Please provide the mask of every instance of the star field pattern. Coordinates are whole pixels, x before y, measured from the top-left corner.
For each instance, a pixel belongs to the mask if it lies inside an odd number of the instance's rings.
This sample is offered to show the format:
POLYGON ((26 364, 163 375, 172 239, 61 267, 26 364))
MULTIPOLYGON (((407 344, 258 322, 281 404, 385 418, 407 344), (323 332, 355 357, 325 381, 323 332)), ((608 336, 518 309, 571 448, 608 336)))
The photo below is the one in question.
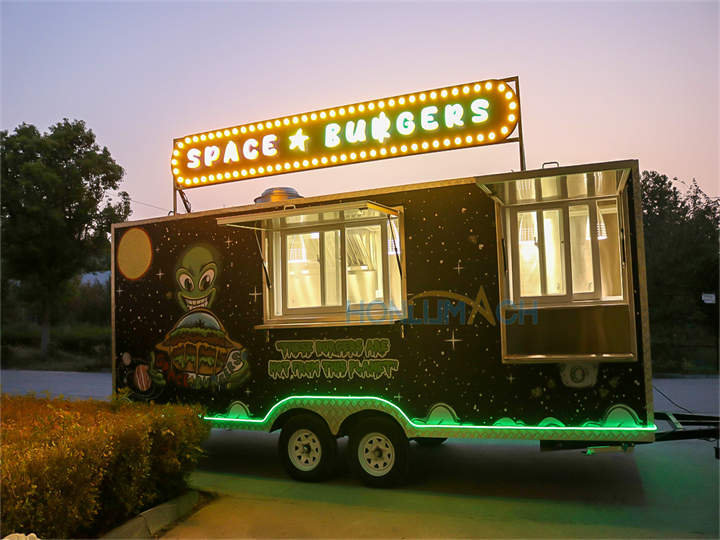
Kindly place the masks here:
MULTIPOLYGON (((115 298, 117 389, 129 388, 133 398, 205 403, 210 413, 224 414, 232 402, 243 401, 253 416, 262 416, 279 400, 294 395, 380 396, 398 405, 412 418, 425 418, 434 403, 449 404, 462 422, 488 426, 504 417, 532 426, 551 416, 570 426, 601 420, 609 407, 622 403, 637 412, 642 422, 646 421, 645 383, 642 363, 601 364, 596 385, 586 388, 565 387, 556 364, 510 365, 502 363, 500 326, 497 311, 499 300, 498 265, 494 202, 477 187, 470 183, 383 193, 368 198, 383 205, 404 207, 404 234, 408 298, 425 291, 448 291, 474 299, 482 286, 496 324, 477 314, 470 325, 450 316, 449 324, 410 324, 406 321, 380 325, 267 329, 254 329, 263 322, 263 269, 253 230, 219 227, 215 219, 234 212, 219 212, 201 216, 179 216, 139 226, 150 236, 153 252, 150 268, 141 279, 129 280, 116 271, 115 298), (247 349, 251 375, 241 388, 226 390, 216 388, 196 389, 179 387, 170 380, 143 393, 133 386, 131 367, 149 362, 151 354, 183 313, 176 297, 178 286, 175 275, 178 258, 187 247, 197 243, 211 244, 218 254, 215 298, 211 310, 233 339, 247 349), (281 359, 273 344, 279 340, 309 340, 386 337, 392 343, 388 357, 399 360, 399 370, 389 378, 367 379, 271 379, 268 375, 268 361, 281 359), (133 359, 129 367, 120 360, 124 352, 133 359)), ((115 227, 115 247, 127 228, 115 227)), ((433 299, 428 302, 430 318, 434 317, 436 305, 433 299)), ((415 313, 421 312, 422 302, 417 301, 415 313)), ((340 198, 332 202, 349 202, 354 199, 340 198)), ((293 201, 300 207, 302 199, 293 201)))

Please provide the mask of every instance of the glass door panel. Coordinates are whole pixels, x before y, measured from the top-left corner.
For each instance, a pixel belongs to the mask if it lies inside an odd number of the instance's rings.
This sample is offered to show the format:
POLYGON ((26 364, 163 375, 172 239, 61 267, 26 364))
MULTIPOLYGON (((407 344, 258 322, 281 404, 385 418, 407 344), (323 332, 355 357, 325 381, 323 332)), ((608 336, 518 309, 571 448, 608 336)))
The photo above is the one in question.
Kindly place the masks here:
POLYGON ((519 257, 518 265, 520 296, 537 296, 541 295, 539 250, 537 243, 538 236, 537 217, 537 212, 533 211, 527 212, 517 212, 517 219, 518 223, 519 257))
POLYGON ((324 249, 324 271, 325 305, 330 306, 338 306, 342 305, 342 270, 341 253, 340 230, 323 231, 324 249))
POLYGON ((570 242, 573 293, 590 293, 595 290, 592 257, 592 243, 590 235, 590 224, 589 207, 585 205, 569 206, 570 242))
POLYGON ((535 189, 535 179, 525 179, 523 180, 518 180, 515 182, 516 194, 516 199, 518 202, 523 201, 531 201, 535 200, 536 196, 535 189))
POLYGON ((597 226, 598 250, 600 267, 602 298, 622 297, 622 264, 617 205, 615 199, 597 202, 597 226))
POLYGON ((586 197, 588 192, 587 187, 587 178, 585 174, 580 174, 568 175, 566 178, 568 198, 586 197))
POLYGON ((566 294, 565 280, 565 265, 563 227, 563 218, 561 209, 543 210, 543 225, 545 268, 546 290, 546 294, 551 295, 562 295, 566 294))
POLYGON ((388 268, 390 305, 389 309, 398 311, 402 310, 402 283, 400 266, 399 266, 402 256, 400 249, 400 234, 398 224, 398 219, 394 219, 388 222, 388 230, 387 234, 388 238, 388 268))
POLYGON ((558 181, 558 177, 542 177, 541 180, 541 191, 543 200, 550 199, 554 199, 560 197, 561 193, 559 187, 558 181))
POLYGON ((371 303, 384 303, 383 286, 383 253, 382 230, 380 225, 369 225, 357 227, 347 227, 346 232, 346 260, 347 282, 347 297, 349 305, 360 305, 365 309, 369 308, 371 303))
POLYGON ((287 268, 287 308, 304 308, 321 306, 320 242, 320 233, 316 232, 298 234, 288 234, 286 238, 287 268))

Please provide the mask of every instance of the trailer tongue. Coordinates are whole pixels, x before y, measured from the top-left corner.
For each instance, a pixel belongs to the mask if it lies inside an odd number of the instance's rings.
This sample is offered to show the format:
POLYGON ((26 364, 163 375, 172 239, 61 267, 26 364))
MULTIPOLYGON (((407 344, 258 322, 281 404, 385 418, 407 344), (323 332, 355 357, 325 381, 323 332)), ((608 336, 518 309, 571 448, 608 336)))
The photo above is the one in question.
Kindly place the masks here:
MULTIPOLYGON (((665 421, 671 427, 669 429, 656 432, 655 438, 656 442, 695 439, 717 440, 720 439, 720 416, 691 413, 667 412, 663 412, 655 411, 655 421, 665 421)), ((716 444, 715 449, 716 458, 720 458, 718 446, 716 444)))
MULTIPOLYGON (((712 415, 659 411, 655 411, 654 416, 656 424, 660 423, 660 429, 654 433, 654 442, 661 442, 696 439, 700 440, 715 441, 715 458, 720 460, 720 448, 717 444, 720 440, 720 416, 712 415)), ((628 443, 622 442, 615 444, 610 443, 599 446, 592 443, 580 441, 540 441, 541 451, 584 449, 588 455, 607 452, 631 452, 636 444, 647 444, 647 442, 628 443)))

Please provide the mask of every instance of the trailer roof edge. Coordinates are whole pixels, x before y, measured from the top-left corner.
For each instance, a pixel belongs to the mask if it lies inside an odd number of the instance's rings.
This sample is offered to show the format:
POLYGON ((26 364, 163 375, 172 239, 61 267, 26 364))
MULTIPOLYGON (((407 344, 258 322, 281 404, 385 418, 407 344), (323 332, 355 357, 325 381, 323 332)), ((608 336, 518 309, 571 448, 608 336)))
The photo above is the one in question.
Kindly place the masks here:
MULTIPOLYGON (((294 199, 293 202, 297 207, 331 201, 346 199, 368 198, 376 195, 407 191, 436 188, 467 184, 474 184, 478 186, 517 179, 532 178, 551 172, 555 174, 571 174, 591 169, 596 171, 625 168, 631 168, 638 165, 638 160, 619 160, 606 162, 574 165, 548 169, 538 169, 522 171, 513 171, 488 175, 464 177, 451 179, 429 181, 356 191, 352 191, 294 199)), ((272 209, 283 209, 287 201, 256 203, 190 213, 158 217, 112 224, 112 229, 148 224, 158 222, 165 222, 190 218, 218 216, 236 213, 265 211, 272 209)))
MULTIPOLYGON (((475 177, 470 176, 461 178, 431 181, 357 191, 342 192, 331 194, 291 199, 290 202, 298 208, 325 202, 349 199, 368 198, 377 195, 397 192, 417 190, 475 183, 475 177)), ((112 228, 121 228, 159 222, 164 222, 189 218, 218 216, 227 214, 263 212, 274 209, 281 210, 288 204, 288 200, 262 203, 254 203, 238 206, 207 210, 188 214, 180 214, 112 224, 112 228)))

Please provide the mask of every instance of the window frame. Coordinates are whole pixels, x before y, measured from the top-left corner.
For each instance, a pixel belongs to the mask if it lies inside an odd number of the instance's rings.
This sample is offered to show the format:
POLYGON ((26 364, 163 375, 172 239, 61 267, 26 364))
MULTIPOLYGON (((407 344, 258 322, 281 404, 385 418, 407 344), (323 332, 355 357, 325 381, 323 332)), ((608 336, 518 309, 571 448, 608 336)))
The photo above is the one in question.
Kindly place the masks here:
MULTIPOLYGON (((279 317, 296 315, 302 315, 319 313, 344 312, 346 303, 345 274, 341 275, 341 304, 337 306, 330 306, 324 305, 326 296, 325 285, 325 266, 326 254, 324 249, 325 239, 324 232, 340 230, 341 261, 345 261, 345 243, 343 239, 343 231, 341 226, 328 224, 324 226, 319 225, 275 231, 279 236, 280 248, 282 299, 282 313, 279 317), (288 261, 287 250, 287 238, 291 235, 306 234, 315 232, 319 232, 320 277, 321 306, 293 308, 288 308, 288 291, 287 268, 288 261)), ((269 261, 270 271, 274 270, 275 263, 274 256, 265 259, 269 261)), ((273 287, 271 295, 275 292, 273 287)))
MULTIPOLYGON (((347 220, 341 219, 325 224, 321 221, 308 225, 262 230, 263 259, 267 262, 269 275, 273 276, 271 288, 264 279, 264 326, 296 325, 300 323, 341 323, 345 325, 390 323, 407 318, 407 295, 405 261, 404 216, 403 207, 391 207, 398 215, 347 220), (324 233, 328 231, 340 231, 341 270, 341 293, 342 301, 339 306, 319 306, 295 308, 287 308, 287 235, 320 232, 320 274, 321 300, 325 298, 325 266, 324 233), (347 229, 369 225, 380 225, 382 249, 381 263, 382 267, 383 302, 371 302, 367 304, 348 304, 347 277, 347 229), (390 264, 399 264, 400 276, 400 291, 401 305, 391 309, 392 297, 390 279, 390 264), (394 253, 389 253, 390 237, 389 230, 392 220, 397 220, 397 236, 393 239, 399 252, 399 257, 394 253), (279 255, 280 259, 279 288, 275 242, 280 244, 279 255), (277 295, 279 289, 281 294, 280 313, 276 313, 277 295), (359 306, 370 306, 368 309, 359 306)), ((323 207, 313 207, 314 212, 323 212, 323 207)), ((346 209, 352 209, 352 205, 346 209)))
POLYGON ((638 350, 642 335, 646 366, 649 348, 645 326, 640 323, 641 309, 645 325, 647 304, 642 287, 634 288, 638 279, 642 280, 645 272, 644 259, 642 255, 642 237, 635 236, 638 227, 642 225, 638 192, 639 186, 639 171, 637 162, 609 162, 604 163, 563 167, 558 170, 546 169, 493 176, 488 182, 478 178, 478 185, 494 200, 495 224, 497 233, 498 287, 499 296, 502 300, 499 306, 502 362, 509 365, 546 364, 560 364, 582 362, 600 363, 641 361, 643 356, 638 350), (513 183, 517 180, 542 178, 548 176, 560 177, 570 174, 605 174, 612 171, 616 172, 617 186, 615 191, 593 197, 573 198, 570 202, 592 202, 596 200, 615 199, 617 211, 622 297, 610 297, 600 300, 579 300, 563 302, 554 301, 554 297, 546 297, 536 302, 515 301, 512 279, 518 263, 512 256, 513 237, 510 230, 509 210, 512 206, 520 208, 533 204, 543 206, 559 199, 530 200, 525 203, 510 202, 510 196, 514 189, 513 183), (538 314, 538 320, 543 321, 543 312, 567 308, 569 317, 576 309, 579 314, 589 308, 604 309, 611 306, 623 306, 627 311, 631 342, 630 356, 603 354, 599 351, 576 354, 532 354, 513 356, 508 353, 508 330, 512 324, 535 323, 534 317, 528 320, 527 316, 538 314), (626 187, 633 184, 634 193, 629 193, 626 187), (634 206, 638 215, 630 211, 634 206))
POLYGON ((516 182, 507 182, 507 193, 511 202, 505 206, 505 229, 510 245, 510 253, 508 269, 509 274, 510 296, 516 304, 528 301, 535 302, 539 305, 567 305, 577 302, 620 303, 628 304, 628 281, 625 248, 624 227, 624 207, 619 194, 595 194, 596 171, 577 174, 585 174, 587 191, 586 196, 567 198, 567 175, 557 175, 558 186, 558 195, 547 199, 542 198, 542 177, 529 178, 534 182, 535 199, 516 200, 516 182), (601 270, 597 232, 598 214, 598 202, 613 200, 617 209, 620 259, 621 296, 603 297, 601 270), (570 206, 588 206, 593 276, 593 291, 585 293, 574 293, 572 281, 572 264, 570 234, 570 206), (524 296, 520 295, 519 249, 519 236, 518 213, 536 212, 538 258, 541 294, 524 296), (561 209, 563 233, 563 246, 565 281, 565 294, 546 295, 546 258, 543 211, 554 210, 561 209))

